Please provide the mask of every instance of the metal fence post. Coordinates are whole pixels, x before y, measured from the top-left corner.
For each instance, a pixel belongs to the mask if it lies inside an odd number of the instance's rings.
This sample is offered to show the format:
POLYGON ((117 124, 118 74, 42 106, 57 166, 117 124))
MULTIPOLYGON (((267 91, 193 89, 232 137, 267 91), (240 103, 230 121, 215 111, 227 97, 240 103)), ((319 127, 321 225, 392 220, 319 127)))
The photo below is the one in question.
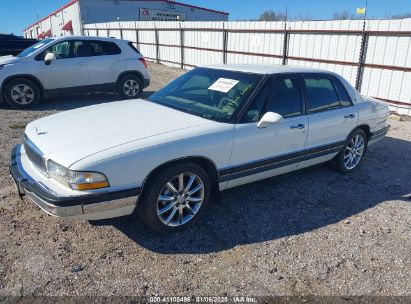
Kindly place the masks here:
POLYGON ((137 27, 136 28, 136 34, 135 32, 136 36, 135 39, 136 37, 136 45, 138 50, 140 50, 139 35, 139 31, 137 27))
POLYGON ((289 41, 289 35, 290 35, 288 31, 287 30, 287 22, 285 22, 284 27, 284 31, 283 48, 283 52, 282 65, 287 65, 288 63, 288 59, 289 41))
POLYGON ((358 66, 357 71, 355 87, 358 92, 361 92, 362 83, 364 71, 364 67, 366 59, 366 55, 367 53, 369 36, 367 32, 366 31, 366 23, 364 19, 363 31, 360 50, 358 66))
POLYGON ((181 69, 184 69, 184 38, 184 30, 181 25, 181 23, 179 24, 180 28, 180 48, 181 64, 181 69))
POLYGON ((227 64, 227 47, 228 33, 226 29, 225 28, 224 23, 223 25, 223 64, 227 64))
POLYGON ((158 31, 156 27, 155 28, 155 38, 156 54, 156 62, 159 63, 159 42, 158 31))

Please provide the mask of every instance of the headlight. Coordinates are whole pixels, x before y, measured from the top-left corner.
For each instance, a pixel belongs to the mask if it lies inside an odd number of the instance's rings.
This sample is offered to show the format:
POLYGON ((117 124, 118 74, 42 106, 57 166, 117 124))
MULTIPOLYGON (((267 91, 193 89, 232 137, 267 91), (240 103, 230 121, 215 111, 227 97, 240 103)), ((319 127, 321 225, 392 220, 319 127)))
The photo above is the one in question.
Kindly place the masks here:
POLYGON ((109 187, 109 183, 105 175, 101 173, 95 172, 87 172, 73 171, 66 168, 62 166, 51 160, 49 160, 47 164, 47 169, 49 176, 53 178, 64 185, 68 186, 74 190, 78 190, 82 191, 87 190, 98 189, 102 188, 109 187))

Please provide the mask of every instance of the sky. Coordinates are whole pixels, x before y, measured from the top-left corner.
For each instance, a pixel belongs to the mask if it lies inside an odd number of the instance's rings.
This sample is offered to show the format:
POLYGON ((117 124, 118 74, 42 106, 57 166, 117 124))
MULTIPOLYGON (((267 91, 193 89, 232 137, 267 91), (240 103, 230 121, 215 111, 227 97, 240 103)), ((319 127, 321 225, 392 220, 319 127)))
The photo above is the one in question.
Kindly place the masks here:
MULTIPOLYGON (((281 12, 285 12, 286 4, 289 17, 308 16, 312 19, 329 19, 334 14, 332 13, 346 10, 354 14, 357 7, 364 7, 365 0, 251 0, 180 0, 180 2, 228 12, 230 20, 257 19, 265 10, 271 10, 281 12)), ((37 21, 37 16, 41 18, 70 1, 68 0, 2 0, 0 6, 0 33, 14 33, 20 36, 25 27, 37 21)), ((368 0, 368 10, 367 14, 371 17, 383 18, 388 15, 396 15, 411 12, 411 0, 368 0)))

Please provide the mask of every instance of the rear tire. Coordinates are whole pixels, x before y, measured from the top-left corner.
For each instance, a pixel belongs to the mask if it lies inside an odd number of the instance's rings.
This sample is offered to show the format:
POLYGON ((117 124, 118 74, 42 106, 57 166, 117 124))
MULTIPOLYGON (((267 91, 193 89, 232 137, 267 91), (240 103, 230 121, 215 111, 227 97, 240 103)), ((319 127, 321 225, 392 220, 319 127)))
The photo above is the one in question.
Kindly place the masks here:
POLYGON ((358 167, 362 161, 366 151, 368 142, 368 138, 365 132, 361 129, 356 129, 348 137, 343 150, 330 162, 336 170, 342 173, 347 173, 352 171, 358 167))
POLYGON ((135 99, 140 98, 143 92, 143 84, 140 78, 139 77, 132 74, 129 74, 122 76, 118 82, 117 87, 117 91, 120 96, 125 99, 135 99))
POLYGON ((197 220, 209 201, 211 188, 209 178, 203 168, 193 163, 185 163, 166 169, 155 176, 151 180, 143 191, 143 196, 137 206, 137 213, 142 222, 150 228, 158 232, 171 232, 178 231, 185 228, 197 220))
POLYGON ((6 84, 4 92, 6 102, 12 107, 16 109, 27 109, 32 107, 38 104, 40 100, 41 96, 41 92, 37 84, 30 80, 25 78, 17 78, 11 80, 6 84))

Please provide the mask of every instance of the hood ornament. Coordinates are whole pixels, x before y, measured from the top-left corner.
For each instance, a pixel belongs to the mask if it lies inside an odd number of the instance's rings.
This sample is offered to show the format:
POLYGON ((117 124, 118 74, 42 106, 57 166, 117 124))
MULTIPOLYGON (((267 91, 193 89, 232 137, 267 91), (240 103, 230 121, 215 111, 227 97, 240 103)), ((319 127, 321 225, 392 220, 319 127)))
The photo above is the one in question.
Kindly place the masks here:
POLYGON ((37 127, 36 129, 37 135, 41 136, 39 135, 44 135, 48 133, 49 132, 43 131, 39 131, 37 127))

